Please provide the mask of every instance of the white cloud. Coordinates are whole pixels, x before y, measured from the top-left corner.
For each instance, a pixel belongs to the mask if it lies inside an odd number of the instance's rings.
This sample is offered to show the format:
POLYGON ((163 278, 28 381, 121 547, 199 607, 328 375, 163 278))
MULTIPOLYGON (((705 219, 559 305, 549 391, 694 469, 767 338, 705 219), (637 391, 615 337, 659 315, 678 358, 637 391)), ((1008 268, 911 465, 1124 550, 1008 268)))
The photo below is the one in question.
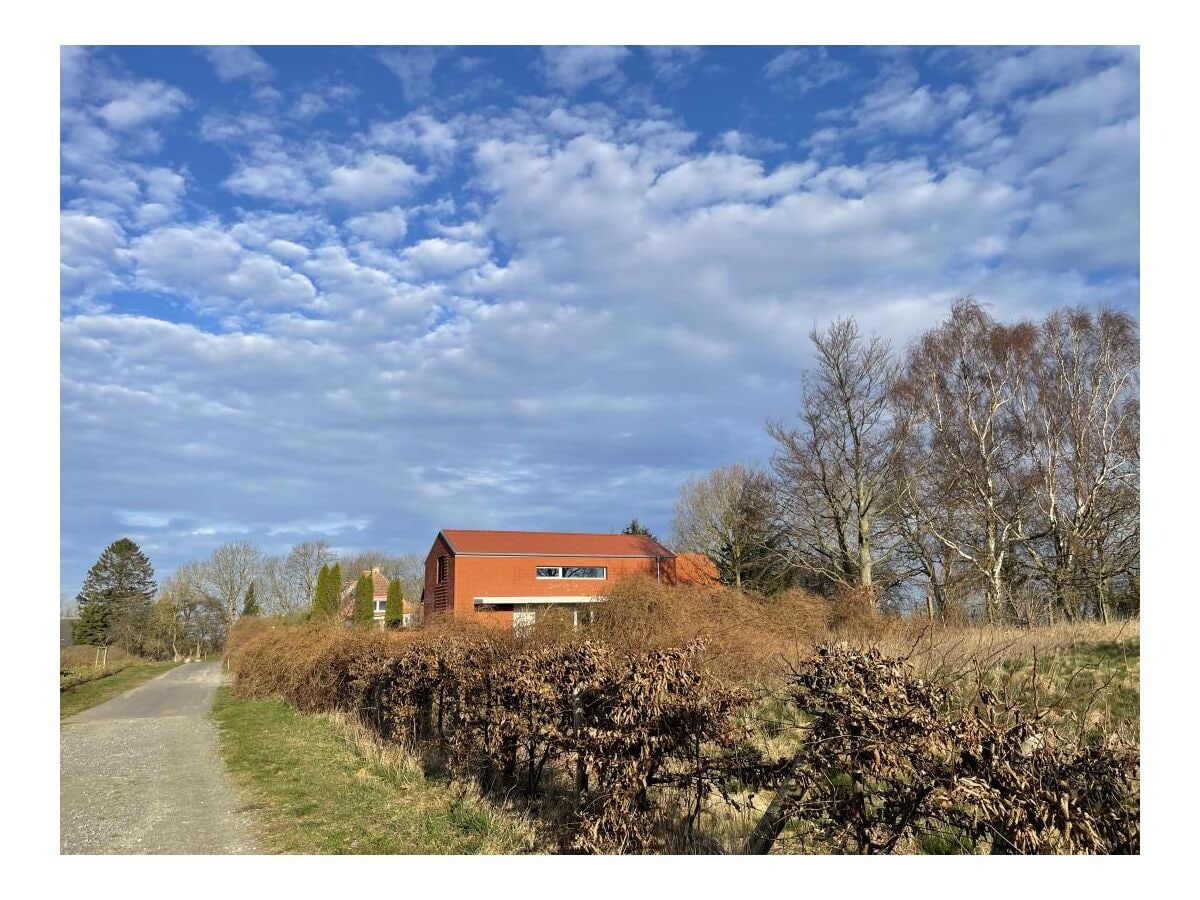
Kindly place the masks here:
POLYGON ((345 225, 353 233, 369 239, 382 246, 392 246, 404 238, 408 229, 405 210, 399 206, 388 209, 359 215, 346 220, 345 225))
POLYGON ((131 243, 131 254, 136 263, 138 280, 148 287, 205 300, 246 302, 256 306, 304 306, 317 296, 314 287, 305 276, 290 269, 271 257, 248 250, 227 233, 212 225, 198 225, 189 227, 179 226, 160 229, 138 237, 131 243))
POLYGON ((410 48, 382 50, 379 55, 380 60, 400 81, 403 94, 407 102, 417 102, 431 94, 433 89, 433 76, 438 60, 438 49, 429 47, 419 48, 410 48))
POLYGON ((412 113, 400 120, 374 123, 369 130, 369 139, 372 144, 389 149, 405 150, 416 149, 427 158, 444 161, 453 155, 458 144, 452 124, 439 121, 427 113, 412 113))
POLYGON ((383 154, 368 153, 350 165, 338 166, 328 173, 328 184, 320 191, 324 197, 348 208, 355 209, 369 209, 388 206, 409 195, 414 187, 422 179, 419 171, 399 157, 383 154))
POLYGON ((118 282, 117 272, 124 267, 126 256, 124 252, 125 239, 122 229, 112 221, 89 215, 65 212, 60 218, 60 267, 61 287, 65 295, 73 296, 113 286, 118 282))
POLYGON ((314 92, 304 92, 297 100, 292 109, 292 116, 303 119, 313 118, 329 110, 330 106, 324 97, 314 92))
POLYGON ((981 70, 978 89, 982 97, 992 103, 1002 101, 1022 90, 1035 86, 1052 86, 1083 77, 1095 63, 1123 59, 1136 63, 1138 48, 1069 46, 1045 46, 1021 50, 1001 49, 999 57, 989 52, 982 53, 978 60, 981 70))
POLYGON ((642 49, 650 58, 655 77, 669 85, 676 86, 683 84, 687 79, 691 70, 699 61, 703 54, 702 48, 695 46, 673 45, 669 46, 647 46, 642 49))
POLYGON ((223 81, 228 81, 245 78, 255 81, 269 80, 274 77, 275 71, 262 57, 249 47, 243 46, 211 46, 202 50, 215 70, 218 77, 223 81))
POLYGON ((970 93, 963 85, 953 84, 940 91, 923 84, 916 84, 910 75, 906 74, 888 80, 861 100, 853 114, 858 129, 864 131, 884 130, 904 134, 913 134, 927 131, 962 112, 970 101, 970 93))
POLYGON ((542 48, 542 59, 546 77, 552 85, 569 92, 574 92, 593 82, 610 80, 620 75, 620 63, 631 53, 627 48, 619 46, 559 46, 542 48))
POLYGON ((825 47, 794 47, 784 50, 767 62, 763 68, 763 74, 775 89, 798 93, 805 93, 848 76, 852 71, 849 65, 831 56, 825 47))
POLYGON ((430 238, 406 249, 403 254, 403 259, 414 266, 420 275, 445 275, 482 264, 488 257, 488 249, 466 241, 458 241, 441 238, 430 238))
POLYGON ((123 82, 115 87, 113 98, 98 108, 98 115, 111 127, 118 129, 130 129, 157 119, 174 116, 189 102, 187 96, 179 89, 160 81, 123 82))
POLYGON ((242 164, 224 183, 229 190, 250 196, 304 205, 312 201, 314 192, 313 186, 298 164, 290 160, 277 160, 265 162, 242 164))
POLYGON ((226 142, 256 140, 272 133, 275 128, 275 122, 269 117, 253 113, 245 113, 233 115, 218 112, 205 115, 200 122, 200 136, 203 140, 215 142, 226 142))

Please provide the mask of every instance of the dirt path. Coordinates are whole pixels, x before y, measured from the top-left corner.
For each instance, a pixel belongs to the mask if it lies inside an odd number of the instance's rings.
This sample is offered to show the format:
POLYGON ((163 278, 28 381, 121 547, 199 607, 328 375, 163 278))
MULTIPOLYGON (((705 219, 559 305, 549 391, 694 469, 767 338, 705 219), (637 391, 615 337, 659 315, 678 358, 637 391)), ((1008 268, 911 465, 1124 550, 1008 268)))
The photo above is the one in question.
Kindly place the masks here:
POLYGON ((61 730, 60 807, 60 848, 62 853, 209 854, 258 853, 250 836, 247 818, 216 750, 217 731, 207 716, 222 675, 219 663, 193 663, 180 666, 122 695, 68 719, 61 730))

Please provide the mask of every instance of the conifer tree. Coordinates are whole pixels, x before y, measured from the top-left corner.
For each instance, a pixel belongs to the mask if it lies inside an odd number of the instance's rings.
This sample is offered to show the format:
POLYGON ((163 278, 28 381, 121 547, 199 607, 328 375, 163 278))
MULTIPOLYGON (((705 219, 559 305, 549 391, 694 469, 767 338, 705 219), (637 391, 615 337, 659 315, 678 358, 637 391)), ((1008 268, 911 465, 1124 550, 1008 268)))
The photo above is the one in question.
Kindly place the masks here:
POLYGON ((335 563, 330 570, 326 585, 326 595, 323 615, 327 618, 336 618, 340 615, 341 605, 342 577, 340 563, 335 563))
POLYGON ((322 565, 318 573, 315 589, 311 604, 311 618, 321 618, 325 616, 325 606, 327 595, 327 584, 330 574, 328 565, 322 565))
POLYGON ((78 644, 104 645, 112 642, 115 633, 130 633, 132 625, 144 619, 153 601, 156 590, 151 563, 135 542, 123 537, 109 545, 89 571, 77 598, 80 616, 74 628, 73 638, 78 644))
POLYGON ((355 600, 352 619, 355 625, 362 626, 367 626, 371 624, 374 618, 374 604, 373 597, 374 589, 372 576, 365 573, 359 577, 355 587, 355 600))
POLYGON ((252 582, 247 589, 241 615, 242 616, 260 616, 262 611, 255 594, 255 587, 252 582))
POLYGON ((658 540, 649 529, 642 524, 636 516, 630 520, 632 521, 620 532, 626 535, 647 536, 654 540, 658 540))
POLYGON ((393 579, 388 586, 385 614, 385 627, 402 627, 404 614, 403 605, 403 592, 399 579, 393 579))

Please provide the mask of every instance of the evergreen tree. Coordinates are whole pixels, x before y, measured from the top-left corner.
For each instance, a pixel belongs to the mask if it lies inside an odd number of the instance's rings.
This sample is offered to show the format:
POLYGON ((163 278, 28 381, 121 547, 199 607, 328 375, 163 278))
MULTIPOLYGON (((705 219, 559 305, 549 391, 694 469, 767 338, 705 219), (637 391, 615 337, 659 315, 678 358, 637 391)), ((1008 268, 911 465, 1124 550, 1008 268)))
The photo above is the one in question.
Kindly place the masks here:
POLYGON ((621 532, 621 534, 647 536, 656 541, 657 539, 650 530, 640 523, 639 519, 635 515, 631 521, 621 532))
POLYGON ((325 604, 327 596, 327 584, 330 574, 328 565, 322 565, 318 573, 313 597, 312 597, 310 618, 322 618, 325 614, 325 604))
POLYGON ((340 614, 341 606, 342 577, 340 563, 335 563, 330 570, 326 585, 326 596, 324 604, 324 616, 328 618, 337 618, 340 614))
POLYGON ((76 599, 80 610, 80 617, 74 628, 74 640, 79 644, 104 645, 111 643, 118 634, 125 643, 131 639, 138 623, 143 622, 152 604, 156 590, 151 562, 132 540, 122 538, 109 545, 89 571, 76 599))
POLYGON ((355 600, 352 619, 355 625, 362 626, 367 626, 371 624, 374 618, 374 589, 372 576, 365 573, 359 577, 355 587, 355 600))
POLYGON ((385 615, 385 627, 401 627, 403 623, 403 592, 399 579, 393 579, 389 584, 388 588, 385 615))
POLYGON ((255 594, 255 587, 252 582, 247 589, 243 606, 240 616, 260 616, 262 611, 255 594))

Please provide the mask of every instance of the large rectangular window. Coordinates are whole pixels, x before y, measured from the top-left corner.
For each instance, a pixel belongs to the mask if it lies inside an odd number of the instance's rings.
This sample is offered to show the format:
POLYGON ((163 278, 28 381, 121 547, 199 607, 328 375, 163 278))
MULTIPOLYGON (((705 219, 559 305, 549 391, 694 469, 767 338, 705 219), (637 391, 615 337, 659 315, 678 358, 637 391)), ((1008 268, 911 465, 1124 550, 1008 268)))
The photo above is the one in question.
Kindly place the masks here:
POLYGON ((606 567, 588 566, 538 566, 536 570, 536 578, 541 579, 584 579, 601 580, 606 579, 607 571, 606 567))
POLYGON ((448 557, 443 555, 438 557, 437 562, 436 579, 436 583, 440 585, 446 583, 448 566, 448 557))

